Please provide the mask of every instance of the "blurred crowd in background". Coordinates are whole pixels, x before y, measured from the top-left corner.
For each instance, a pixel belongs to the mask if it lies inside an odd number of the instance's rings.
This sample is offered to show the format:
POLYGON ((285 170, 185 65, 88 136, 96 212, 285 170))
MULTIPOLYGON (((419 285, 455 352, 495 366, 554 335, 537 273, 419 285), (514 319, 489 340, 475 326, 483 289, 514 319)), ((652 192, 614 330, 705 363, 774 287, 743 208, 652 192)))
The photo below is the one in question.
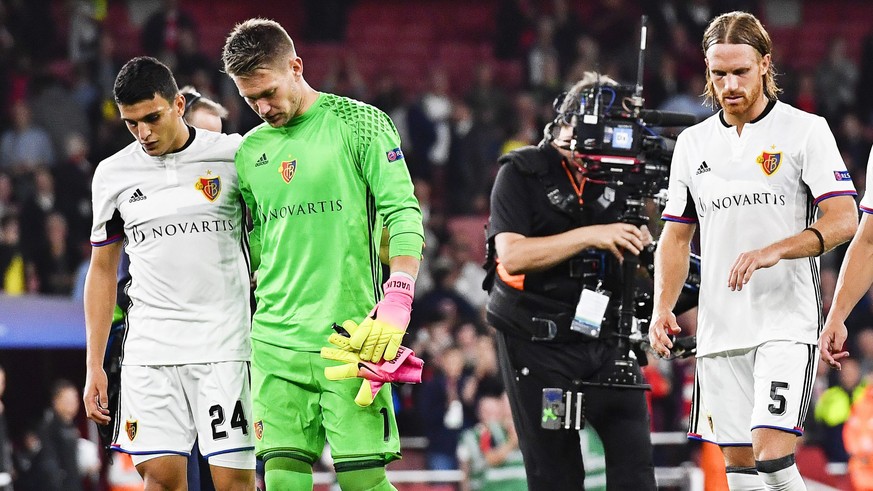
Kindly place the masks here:
MULTIPOLYGON (((501 153, 540 141, 543 127, 554 118, 553 99, 589 70, 597 70, 627 84, 636 81, 641 13, 648 16, 649 27, 644 86, 645 107, 707 115, 714 111, 702 99, 705 69, 699 40, 711 17, 728 10, 750 10, 761 17, 778 47, 791 44, 778 36, 811 21, 806 3, 788 0, 778 4, 795 8, 799 24, 780 27, 765 1, 677 0, 657 2, 622 0, 487 0, 472 6, 458 0, 412 2, 364 0, 300 0, 245 7, 222 1, 0 0, 0 290, 7 295, 50 295, 80 298, 90 250, 90 180, 97 163, 133 141, 111 100, 115 73, 131 55, 148 54, 163 60, 174 70, 179 86, 190 85, 229 109, 224 131, 243 133, 261 122, 242 102, 229 78, 220 71, 218 48, 235 21, 257 15, 272 16, 287 27, 304 62, 304 77, 318 90, 341 94, 375 105, 389 114, 396 124, 425 218, 426 244, 407 341, 427 363, 424 383, 397 390, 398 417, 403 436, 427 436, 426 464, 429 469, 455 469, 476 464, 476 446, 457 452, 465 433, 480 435, 489 424, 504 425, 500 443, 512 446, 513 433, 503 406, 493 340, 482 315, 487 296, 481 287, 489 193, 501 153)), ((860 196, 864 194, 866 166, 873 139, 873 31, 818 38, 818 57, 774 54, 782 100, 828 119, 860 196)), ((851 358, 840 373, 819 370, 806 438, 807 444, 821 446, 832 463, 847 461, 841 433, 852 401, 873 376, 873 291, 849 318, 851 358)), ((645 370, 651 385, 652 431, 684 431, 693 380, 693 360, 653 361, 645 370)), ((13 444, 0 453, 0 473, 16 468, 17 489, 50 489, 25 487, 33 469, 31 453, 50 446, 50 432, 60 411, 54 406, 43 420, 12 422, 13 432, 0 436, 13 444)), ((822 258, 823 293, 827 309, 844 250, 840 249, 822 258)), ((82 415, 72 411, 66 425, 84 427, 82 415)), ((51 396, 80 388, 59 382, 51 396)), ((688 333, 694 333, 693 315, 682 316, 688 333)))

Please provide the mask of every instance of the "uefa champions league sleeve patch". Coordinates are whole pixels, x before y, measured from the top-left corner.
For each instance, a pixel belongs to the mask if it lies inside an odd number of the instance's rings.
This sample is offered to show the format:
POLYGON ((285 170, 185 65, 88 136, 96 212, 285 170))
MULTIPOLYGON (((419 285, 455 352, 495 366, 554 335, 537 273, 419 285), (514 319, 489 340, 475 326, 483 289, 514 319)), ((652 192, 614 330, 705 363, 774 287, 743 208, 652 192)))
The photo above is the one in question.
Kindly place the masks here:
POLYGON ((389 163, 405 159, 402 150, 398 147, 386 153, 387 159, 389 163))

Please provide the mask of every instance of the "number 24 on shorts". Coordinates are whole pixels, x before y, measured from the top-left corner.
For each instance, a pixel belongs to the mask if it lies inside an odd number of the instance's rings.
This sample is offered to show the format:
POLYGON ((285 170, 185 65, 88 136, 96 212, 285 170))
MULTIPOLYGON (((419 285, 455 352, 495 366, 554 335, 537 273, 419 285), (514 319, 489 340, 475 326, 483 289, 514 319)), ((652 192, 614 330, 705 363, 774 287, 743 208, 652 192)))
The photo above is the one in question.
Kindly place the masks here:
MULTIPOLYGON (((220 440, 228 437, 228 432, 220 428, 225 424, 225 411, 221 405, 215 404, 209 408, 209 415, 213 418, 211 422, 212 434, 213 440, 220 440)), ((243 435, 248 435, 248 422, 245 416, 241 400, 237 400, 234 407, 230 420, 230 428, 240 430, 243 435)))

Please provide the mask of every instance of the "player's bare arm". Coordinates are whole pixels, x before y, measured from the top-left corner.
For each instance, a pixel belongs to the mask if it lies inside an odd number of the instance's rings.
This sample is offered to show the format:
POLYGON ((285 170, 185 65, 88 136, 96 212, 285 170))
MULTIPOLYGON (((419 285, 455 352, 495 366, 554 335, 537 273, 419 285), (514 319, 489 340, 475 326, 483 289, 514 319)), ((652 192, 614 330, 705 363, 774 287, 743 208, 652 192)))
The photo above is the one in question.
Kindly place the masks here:
POLYGON ((420 259, 412 256, 399 255, 390 258, 388 262, 390 272, 393 273, 400 272, 408 274, 413 280, 417 277, 420 266, 420 259))
POLYGON ((733 291, 739 291, 748 283, 756 270, 771 267, 783 259, 795 259, 820 255, 851 239, 857 228, 858 221, 855 202, 852 196, 837 196, 820 202, 818 206, 821 211, 820 218, 807 229, 763 248, 742 253, 737 257, 728 274, 728 287, 733 291))
POLYGON ((821 359, 833 368, 840 369, 841 365, 839 361, 849 356, 848 352, 842 349, 847 336, 845 321, 853 308, 866 293, 873 282, 873 220, 869 214, 864 213, 857 233, 849 246, 841 267, 832 304, 828 314, 824 329, 820 337, 819 344, 821 359))
POLYGON ((86 416, 95 422, 104 425, 110 422, 108 406, 107 378, 103 368, 103 360, 112 321, 112 315, 116 302, 116 276, 124 241, 120 240, 107 245, 93 248, 91 259, 85 283, 84 298, 86 333, 86 382, 83 394, 86 416))
POLYGON ((678 334, 681 330, 672 311, 678 299, 689 270, 690 244, 697 225, 667 221, 660 236, 655 256, 655 270, 654 305, 652 319, 649 328, 649 340, 653 350, 661 356, 668 357, 673 344, 670 337, 678 334))

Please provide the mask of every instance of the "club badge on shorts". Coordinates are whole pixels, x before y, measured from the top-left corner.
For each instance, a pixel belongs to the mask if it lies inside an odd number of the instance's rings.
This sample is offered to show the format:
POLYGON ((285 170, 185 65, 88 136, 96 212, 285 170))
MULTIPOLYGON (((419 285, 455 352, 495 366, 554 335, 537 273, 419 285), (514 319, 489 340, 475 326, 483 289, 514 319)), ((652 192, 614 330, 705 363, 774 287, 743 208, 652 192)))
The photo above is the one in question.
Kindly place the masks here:
POLYGON ((289 161, 283 161, 280 165, 278 170, 282 177, 285 182, 288 183, 292 180, 295 174, 296 170, 297 163, 296 159, 289 161))
POLYGON ((254 429, 257 440, 261 440, 263 435, 263 420, 259 420, 254 423, 254 429))
MULTIPOLYGON (((201 176, 195 184, 195 188, 201 191, 206 198, 211 202, 214 202, 219 195, 221 190, 221 181, 219 176, 211 177, 203 177, 201 176)), ((207 171, 207 176, 211 175, 211 171, 207 171)))
POLYGON ((125 426, 125 430, 128 437, 132 443, 137 435, 138 425, 138 420, 126 420, 125 426))
POLYGON ((762 154, 757 157, 756 161, 761 167, 764 173, 768 176, 773 175, 778 169, 781 163, 782 152, 762 152, 762 154))

